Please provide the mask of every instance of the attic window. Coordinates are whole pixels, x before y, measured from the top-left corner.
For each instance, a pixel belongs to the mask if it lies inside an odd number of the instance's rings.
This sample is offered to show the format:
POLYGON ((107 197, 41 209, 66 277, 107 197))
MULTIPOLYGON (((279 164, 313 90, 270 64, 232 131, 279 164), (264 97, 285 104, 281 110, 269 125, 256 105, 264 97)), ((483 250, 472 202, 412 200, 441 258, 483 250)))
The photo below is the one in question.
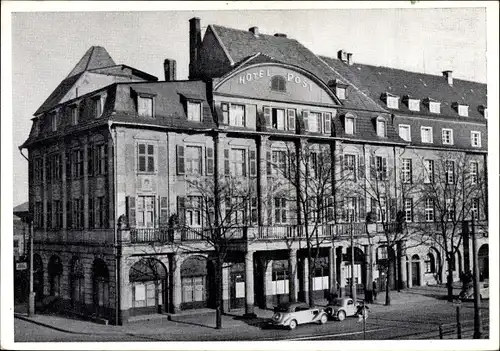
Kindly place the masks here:
POLYGON ((406 102, 409 110, 412 111, 420 111, 420 101, 419 99, 415 99, 408 96, 405 96, 404 99, 406 102))
POLYGON ((79 116, 78 106, 75 104, 70 106, 70 110, 71 120, 73 125, 77 125, 78 124, 79 116))
POLYGON ((201 122, 201 102, 197 101, 192 101, 188 100, 187 103, 187 119, 191 121, 201 122))
POLYGON ((53 131, 57 131, 58 123, 58 116, 56 112, 52 112, 49 117, 51 122, 51 130, 53 131))
POLYGON ((382 137, 386 137, 387 133, 386 132, 386 120, 382 117, 378 117, 376 121, 376 128, 377 136, 382 137))
POLYGON ((344 122, 345 134, 353 135, 356 131, 355 116, 352 114, 346 114, 344 117, 344 122))
POLYGON ((457 109, 460 116, 468 117, 468 106, 466 105, 461 105, 459 104, 457 109))
POLYGON ((433 100, 430 98, 426 98, 424 101, 428 108, 430 113, 440 114, 440 102, 433 100))
POLYGON ((138 116, 141 117, 149 118, 153 118, 154 114, 154 100, 153 96, 151 96, 139 95, 137 99, 137 108, 138 116))
POLYGON ((346 98, 346 89, 343 87, 336 87, 336 93, 337 97, 341 100, 345 100, 346 98))
POLYGON ((479 105, 478 110, 486 119, 488 118, 487 109, 488 108, 484 105, 479 105))
POLYGON ((99 118, 102 114, 103 110, 104 101, 103 97, 99 95, 100 96, 93 97, 92 100, 93 115, 95 118, 99 118))
POLYGON ((399 107, 399 97, 391 94, 389 93, 384 93, 382 96, 382 100, 384 100, 385 101, 388 108, 394 109, 398 109, 399 107))
POLYGON ((271 90, 281 92, 286 92, 286 81, 284 77, 277 75, 278 76, 273 76, 271 79, 271 90))

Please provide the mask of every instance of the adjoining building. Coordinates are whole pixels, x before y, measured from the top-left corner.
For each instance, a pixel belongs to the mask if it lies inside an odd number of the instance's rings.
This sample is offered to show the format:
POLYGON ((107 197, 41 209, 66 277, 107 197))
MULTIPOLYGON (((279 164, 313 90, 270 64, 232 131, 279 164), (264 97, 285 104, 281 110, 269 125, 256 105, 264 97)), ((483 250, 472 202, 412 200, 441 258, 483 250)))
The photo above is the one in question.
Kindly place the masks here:
MULTIPOLYGON (((387 278, 393 288, 444 282, 445 264, 441 247, 398 245, 397 250, 387 250, 380 238, 381 223, 371 225, 376 241, 365 238, 365 219, 371 211, 380 217, 389 215, 390 210, 377 212, 372 199, 344 189, 356 189, 370 174, 370 159, 380 170, 401 169, 401 159, 415 160, 403 164, 417 174, 417 158, 432 159, 439 150, 471 155, 478 164, 477 174, 486 172, 487 139, 486 118, 486 85, 454 79, 452 88, 446 78, 353 63, 352 54, 341 51, 338 58, 319 57, 286 34, 265 35, 254 26, 248 32, 209 24, 202 41, 200 19, 190 19, 190 57, 188 82, 176 80, 176 61, 165 60, 165 81, 127 66, 115 64, 104 48, 92 46, 69 75, 34 114, 32 132, 22 147, 29 152, 29 208, 34 214, 35 236, 34 275, 37 298, 49 295, 59 297, 60 308, 122 324, 136 315, 155 313, 175 313, 183 309, 215 306, 213 248, 199 236, 204 230, 201 193, 191 186, 193 179, 212 181, 221 175, 256 190, 239 219, 240 228, 228 250, 223 275, 224 310, 244 307, 250 315, 255 305, 264 308, 289 299, 308 300, 309 267, 303 239, 304 221, 297 196, 278 171, 286 166, 286 152, 307 145, 329 153, 342 162, 334 165, 353 173, 343 190, 333 194, 328 206, 331 214, 319 229, 321 238, 312 287, 317 298, 326 298, 339 285, 342 294, 350 282, 352 259, 356 284, 362 289, 376 279, 381 287, 387 278), (388 256, 394 258, 391 277, 383 276, 388 256), (352 249, 348 236, 339 235, 351 229, 356 239, 352 249), (466 117, 463 106, 469 106, 466 117), (176 228, 181 221, 186 227, 176 228), (442 108, 436 112, 435 102, 442 108)), ((467 254, 459 247, 455 264, 456 279, 468 266, 467 254)), ((482 271, 487 276, 487 239, 481 239, 482 271)), ((414 219, 412 204, 408 203, 408 223, 434 222, 433 218, 414 219)), ((486 222, 487 211, 478 211, 485 202, 481 197, 476 220, 486 222)))

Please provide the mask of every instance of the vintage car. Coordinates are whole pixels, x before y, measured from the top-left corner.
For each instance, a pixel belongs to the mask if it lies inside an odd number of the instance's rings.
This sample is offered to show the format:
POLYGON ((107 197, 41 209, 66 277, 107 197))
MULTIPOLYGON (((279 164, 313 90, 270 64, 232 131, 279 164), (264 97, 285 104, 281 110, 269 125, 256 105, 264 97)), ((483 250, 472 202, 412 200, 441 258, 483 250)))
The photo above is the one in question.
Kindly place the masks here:
POLYGON ((288 303, 278 305, 274 309, 274 314, 271 320, 271 324, 276 327, 276 326, 287 327, 292 330, 296 328, 296 326, 300 324, 313 323, 325 324, 328 320, 328 316, 323 309, 314 307, 312 309, 308 304, 300 302, 288 303))
MULTIPOLYGON (((332 301, 325 309, 325 310, 329 317, 333 318, 342 322, 346 317, 358 315, 362 307, 359 303, 355 303, 353 299, 348 297, 341 298, 337 298, 332 301)), ((368 307, 365 306, 365 319, 367 318, 368 312, 368 307)))
MULTIPOLYGON (((467 300, 474 299, 474 293, 473 284, 470 284, 467 288, 463 289, 462 290, 459 295, 460 300, 467 300)), ((480 299, 489 299, 489 282, 485 280, 485 281, 479 283, 480 299)))

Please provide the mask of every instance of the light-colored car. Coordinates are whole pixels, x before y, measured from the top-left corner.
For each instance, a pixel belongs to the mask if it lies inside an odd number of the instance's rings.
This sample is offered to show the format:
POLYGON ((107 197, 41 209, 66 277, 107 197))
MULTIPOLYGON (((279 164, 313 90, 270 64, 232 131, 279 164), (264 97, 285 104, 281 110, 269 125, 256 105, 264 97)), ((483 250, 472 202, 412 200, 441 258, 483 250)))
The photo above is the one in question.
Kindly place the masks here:
POLYGON ((270 323, 274 326, 280 326, 287 327, 291 330, 296 328, 299 324, 315 323, 324 324, 328 321, 328 317, 326 313, 323 309, 314 307, 312 309, 308 304, 300 302, 293 303, 280 304, 274 308, 274 314, 270 323))
MULTIPOLYGON (((459 295, 460 300, 465 300, 474 299, 474 293, 473 284, 470 284, 467 288, 462 290, 459 295)), ((489 281, 484 281, 479 283, 480 299, 489 299, 489 281)))
MULTIPOLYGON (((360 304, 355 302, 352 298, 346 297, 341 298, 337 298, 332 301, 325 309, 326 313, 331 317, 337 320, 342 321, 347 317, 352 316, 356 316, 361 308, 360 304)), ((365 320, 368 315, 368 309, 365 305, 365 320)))

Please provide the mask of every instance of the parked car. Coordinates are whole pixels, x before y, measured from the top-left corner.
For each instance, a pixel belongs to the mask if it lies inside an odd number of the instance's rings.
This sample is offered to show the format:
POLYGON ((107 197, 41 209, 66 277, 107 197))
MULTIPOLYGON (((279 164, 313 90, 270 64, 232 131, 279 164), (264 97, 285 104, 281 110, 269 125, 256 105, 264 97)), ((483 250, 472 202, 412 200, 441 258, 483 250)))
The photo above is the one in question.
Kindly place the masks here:
MULTIPOLYGON (((333 299, 331 303, 325 308, 325 310, 329 317, 337 320, 342 321, 347 317, 354 316, 358 315, 363 307, 358 303, 354 302, 353 298, 346 297, 342 297, 344 298, 339 298, 333 299)), ((365 306, 365 320, 368 315, 368 308, 369 307, 365 306)))
POLYGON ((292 330, 296 328, 300 324, 315 323, 324 324, 328 321, 328 317, 326 313, 323 309, 314 307, 312 309, 308 304, 300 302, 293 303, 287 303, 278 305, 274 309, 274 314, 270 323, 274 326, 278 326, 287 327, 292 330))
MULTIPOLYGON (((473 299, 474 297, 474 293, 473 284, 469 284, 464 290, 463 288, 458 297, 462 300, 466 300, 473 299)), ((480 297, 480 299, 489 299, 489 283, 488 281, 484 281, 479 283, 480 297)))

